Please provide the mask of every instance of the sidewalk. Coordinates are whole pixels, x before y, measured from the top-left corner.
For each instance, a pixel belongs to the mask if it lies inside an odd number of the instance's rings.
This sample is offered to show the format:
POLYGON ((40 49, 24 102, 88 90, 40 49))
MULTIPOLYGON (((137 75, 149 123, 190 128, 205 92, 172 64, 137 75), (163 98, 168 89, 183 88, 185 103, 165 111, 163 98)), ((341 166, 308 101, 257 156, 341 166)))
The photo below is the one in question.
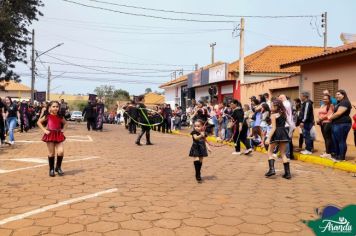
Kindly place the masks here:
MULTIPOLYGON (((356 147, 348 145, 348 150, 347 154, 346 161, 340 162, 335 162, 329 159, 320 157, 320 156, 325 148, 325 144, 315 140, 314 145, 315 149, 313 155, 303 155, 298 152, 294 151, 294 158, 297 160, 310 163, 324 166, 349 172, 356 173, 356 147)), ((173 131, 174 135, 175 134, 189 135, 190 131, 189 127, 184 127, 179 131, 173 131)), ((293 141, 294 147, 298 147, 299 137, 293 137, 293 141)), ((256 151, 265 153, 267 151, 263 148, 257 148, 256 151)), ((216 137, 209 137, 210 141, 217 142, 216 137)), ((232 145, 232 143, 226 143, 226 145, 232 145)))

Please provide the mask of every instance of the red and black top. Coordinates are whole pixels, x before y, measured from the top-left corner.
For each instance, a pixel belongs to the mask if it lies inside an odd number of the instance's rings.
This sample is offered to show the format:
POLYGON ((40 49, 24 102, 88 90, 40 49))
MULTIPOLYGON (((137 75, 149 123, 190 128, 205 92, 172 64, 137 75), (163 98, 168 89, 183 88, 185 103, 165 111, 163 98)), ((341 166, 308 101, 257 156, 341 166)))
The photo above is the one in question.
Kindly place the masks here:
POLYGON ((47 117, 47 129, 51 132, 48 134, 44 134, 42 141, 47 142, 52 142, 59 143, 65 141, 65 137, 62 131, 62 118, 57 115, 55 115, 49 114, 47 117))

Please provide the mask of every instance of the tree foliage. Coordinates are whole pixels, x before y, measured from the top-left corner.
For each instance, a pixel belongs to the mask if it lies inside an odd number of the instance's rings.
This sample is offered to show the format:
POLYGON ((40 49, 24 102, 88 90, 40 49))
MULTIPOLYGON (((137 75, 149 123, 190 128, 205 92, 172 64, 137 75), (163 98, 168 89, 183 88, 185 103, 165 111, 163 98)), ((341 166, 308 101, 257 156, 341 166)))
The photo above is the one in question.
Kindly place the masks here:
POLYGON ((27 63, 26 58, 26 48, 30 43, 31 45, 32 37, 30 30, 28 29, 32 22, 39 19, 36 17, 44 15, 39 10, 39 8, 44 6, 42 0, 0 0, 0 80, 11 80, 9 79, 19 80, 19 76, 13 71, 16 62, 22 62, 27 63))
POLYGON ((147 93, 151 93, 152 91, 152 89, 150 88, 146 88, 145 91, 146 95, 147 93))
POLYGON ((105 103, 105 105, 109 108, 113 107, 116 103, 116 101, 126 101, 130 99, 130 96, 128 92, 124 90, 120 89, 118 89, 116 90, 114 86, 104 85, 103 85, 99 87, 96 87, 94 91, 99 99, 104 99, 105 103))

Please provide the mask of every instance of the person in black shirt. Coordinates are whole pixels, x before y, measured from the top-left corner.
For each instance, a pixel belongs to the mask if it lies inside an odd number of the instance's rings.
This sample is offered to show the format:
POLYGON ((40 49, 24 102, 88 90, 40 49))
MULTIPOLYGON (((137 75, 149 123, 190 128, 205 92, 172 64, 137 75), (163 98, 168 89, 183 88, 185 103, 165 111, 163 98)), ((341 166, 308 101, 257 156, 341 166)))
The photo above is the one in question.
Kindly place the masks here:
POLYGON ((196 120, 194 124, 193 123, 194 128, 192 132, 190 133, 192 137, 193 141, 189 154, 189 156, 194 158, 195 176, 196 179, 200 184, 202 180, 201 175, 201 168, 203 163, 203 159, 208 156, 208 151, 211 151, 209 147, 209 146, 206 145, 206 134, 204 131, 204 122, 200 120, 196 120))
POLYGON ((235 146, 235 152, 231 153, 234 155, 240 155, 241 151, 240 142, 243 142, 247 150, 243 153, 245 154, 250 154, 252 151, 252 147, 251 149, 250 143, 247 139, 247 135, 248 127, 246 120, 244 118, 244 113, 242 109, 241 103, 237 100, 233 100, 230 105, 233 111, 231 116, 233 120, 234 124, 233 131, 233 139, 235 146))
POLYGON ((153 145, 151 142, 150 138, 150 134, 151 124, 150 118, 145 105, 144 104, 144 96, 141 96, 137 99, 139 99, 139 104, 137 105, 138 113, 138 121, 141 125, 141 133, 139 134, 137 139, 136 142, 137 145, 141 146, 141 145, 140 141, 143 135, 146 134, 146 145, 153 145))
POLYGON ((338 90, 336 94, 337 104, 335 107, 334 112, 329 118, 332 123, 332 137, 336 153, 334 156, 334 160, 345 160, 347 149, 346 139, 351 128, 352 122, 350 116, 351 109, 352 107, 347 95, 347 93, 343 90, 338 90))
POLYGON ((82 113, 84 118, 87 120, 87 128, 89 132, 91 130, 89 129, 95 130, 96 126, 95 120, 96 122, 96 117, 95 113, 94 106, 91 101, 88 101, 88 103, 86 107, 84 109, 82 113))
POLYGON ((308 155, 312 154, 313 149, 314 145, 313 140, 311 136, 311 129, 313 128, 314 124, 314 117, 313 102, 309 99, 310 95, 309 92, 302 92, 300 98, 302 102, 301 107, 300 118, 300 122, 299 126, 303 131, 303 135, 305 140, 305 144, 306 146, 305 150, 301 152, 301 154, 308 155))
POLYGON ((136 133, 137 124, 136 123, 138 119, 138 110, 134 101, 131 101, 131 102, 128 106, 126 110, 126 111, 128 118, 128 129, 130 134, 136 134, 136 133))

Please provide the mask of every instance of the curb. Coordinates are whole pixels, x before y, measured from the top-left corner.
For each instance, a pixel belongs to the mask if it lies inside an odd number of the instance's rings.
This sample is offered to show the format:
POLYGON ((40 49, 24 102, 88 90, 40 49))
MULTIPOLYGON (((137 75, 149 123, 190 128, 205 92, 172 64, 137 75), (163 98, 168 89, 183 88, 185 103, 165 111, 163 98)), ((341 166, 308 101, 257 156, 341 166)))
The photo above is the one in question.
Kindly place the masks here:
MULTIPOLYGON (((335 162, 329 159, 327 159, 312 155, 304 155, 299 153, 295 153, 294 156, 295 160, 303 161, 304 162, 308 163, 315 164, 336 169, 353 173, 356 173, 356 164, 353 164, 347 161, 339 162, 335 162)), ((172 131, 172 134, 190 137, 190 134, 185 134, 181 133, 178 131, 172 131)), ((263 148, 259 147, 257 147, 255 151, 262 153, 268 153, 263 148)), ((215 137, 208 137, 208 141, 217 143, 221 143, 217 141, 215 137)), ((234 146, 233 142, 228 142, 224 141, 223 144, 227 145, 228 146, 234 146)))

